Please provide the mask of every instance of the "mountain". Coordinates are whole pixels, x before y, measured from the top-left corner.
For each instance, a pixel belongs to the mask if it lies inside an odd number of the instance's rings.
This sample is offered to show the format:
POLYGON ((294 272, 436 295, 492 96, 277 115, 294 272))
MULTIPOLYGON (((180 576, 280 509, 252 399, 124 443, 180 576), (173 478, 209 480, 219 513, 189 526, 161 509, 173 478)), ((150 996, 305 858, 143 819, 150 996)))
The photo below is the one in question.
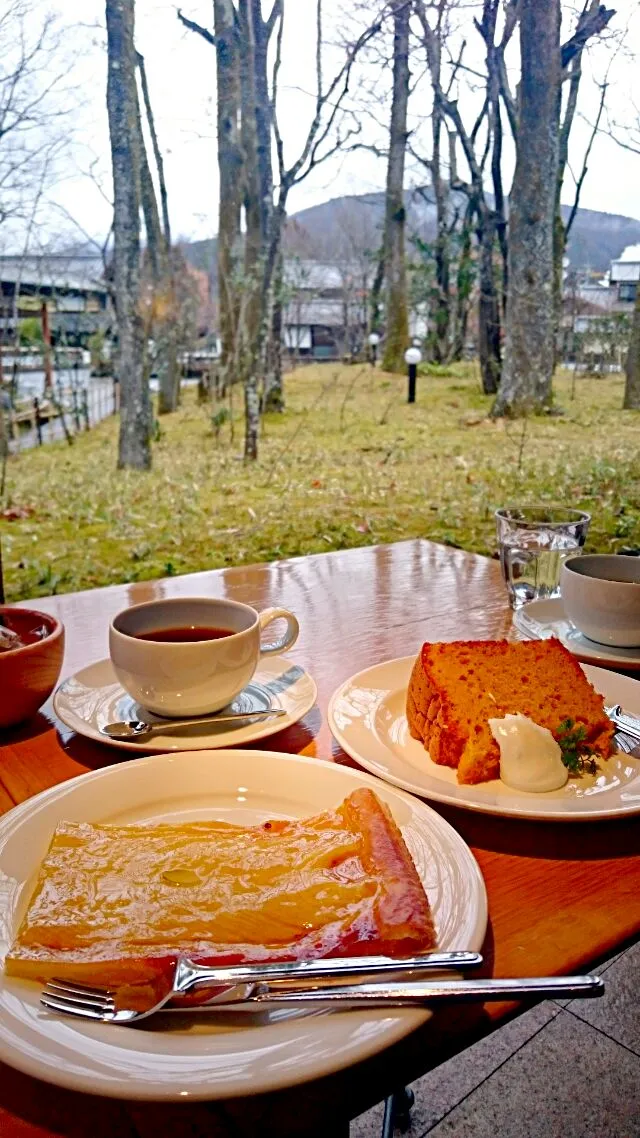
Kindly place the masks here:
MULTIPOLYGON (((586 209, 579 209, 570 233, 567 250, 570 266, 576 269, 591 269, 604 272, 610 267, 610 262, 618 258, 627 246, 640 243, 640 220, 586 209)), ((312 242, 321 242, 327 239, 337 225, 344 230, 347 218, 381 231, 384 214, 384 194, 380 192, 365 195, 336 198, 298 212, 293 219, 309 236, 312 242)), ((427 240, 434 239, 436 213, 431 191, 427 189, 408 191, 406 197, 408 230, 427 240)), ((562 206, 563 220, 569 219, 570 207, 562 206)))
MULTIPOLYGON (((290 217, 287 227, 286 246, 303 257, 330 261, 334 255, 344 257, 345 247, 374 250, 379 246, 384 214, 384 193, 380 191, 361 195, 341 196, 302 210, 290 217)), ((570 267, 604 272, 628 245, 640 244, 640 220, 587 209, 579 209, 570 234, 567 251, 570 267)), ((435 237, 435 207, 430 188, 421 188, 406 192, 408 232, 428 241, 435 237)), ((194 267, 208 271, 215 287, 216 271, 216 238, 180 244, 185 256, 194 267)), ((570 213, 569 206, 562 206, 565 221, 570 213)))

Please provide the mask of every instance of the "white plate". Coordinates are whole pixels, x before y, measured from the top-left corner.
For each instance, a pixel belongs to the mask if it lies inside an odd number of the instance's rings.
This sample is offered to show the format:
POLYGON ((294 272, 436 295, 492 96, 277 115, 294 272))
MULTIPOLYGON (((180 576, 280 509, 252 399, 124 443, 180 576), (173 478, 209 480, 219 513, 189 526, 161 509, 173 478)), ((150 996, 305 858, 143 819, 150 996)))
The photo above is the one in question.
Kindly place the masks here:
POLYGON ((614 647, 598 643, 585 637, 566 616, 561 597, 530 602, 515 611, 513 621, 516 628, 527 637, 533 639, 546 639, 555 635, 580 661, 635 671, 640 669, 640 649, 614 647))
MULTIPOLYGON (((479 868, 465 842, 444 820, 423 803, 357 771, 328 762, 265 751, 216 751, 144 757, 138 763, 117 765, 70 780, 32 798, 0 819, 0 959, 4 956, 26 906, 36 872, 58 820, 127 823, 143 819, 168 820, 211 818, 255 825, 269 818, 303 818, 337 805, 355 788, 369 785, 391 809, 403 833, 430 899, 441 949, 479 950, 487 924, 486 894, 479 868)), ((39 986, 0 975, 0 1059, 32 1075, 66 1087, 116 1097, 151 1099, 210 1099, 265 1092, 328 1074, 386 1048, 421 1024, 429 1013, 417 1009, 368 1010, 326 1014, 294 1014, 286 1010, 255 1017, 245 1013, 240 1024, 223 1017, 174 1018, 152 1021, 146 1030, 99 1024, 50 1015, 38 1007, 39 986)))
MULTIPOLYGON (((433 800, 476 811, 550 821, 587 821, 640 813, 640 760, 619 752, 602 764, 597 775, 571 779, 561 790, 540 794, 513 791, 499 780, 473 785, 462 785, 457 782, 456 770, 435 764, 421 743, 410 736, 405 712, 406 692, 415 656, 387 662, 363 671, 345 682, 331 698, 328 716, 330 729, 343 749, 365 768, 386 781, 433 800)), ((640 716, 640 681, 584 665, 585 675, 608 703, 621 705, 629 712, 640 716)))
POLYGON ((139 719, 151 723, 163 723, 162 719, 146 710, 125 692, 117 679, 110 660, 106 659, 84 668, 59 686, 54 696, 53 707, 59 718, 76 732, 95 741, 133 752, 171 752, 219 748, 250 743, 274 734, 299 721, 315 703, 317 690, 314 679, 302 668, 281 655, 262 659, 250 683, 225 710, 238 711, 264 710, 270 707, 283 709, 287 714, 274 719, 235 725, 184 728, 163 734, 157 734, 147 741, 117 741, 102 734, 100 728, 110 722, 139 719))

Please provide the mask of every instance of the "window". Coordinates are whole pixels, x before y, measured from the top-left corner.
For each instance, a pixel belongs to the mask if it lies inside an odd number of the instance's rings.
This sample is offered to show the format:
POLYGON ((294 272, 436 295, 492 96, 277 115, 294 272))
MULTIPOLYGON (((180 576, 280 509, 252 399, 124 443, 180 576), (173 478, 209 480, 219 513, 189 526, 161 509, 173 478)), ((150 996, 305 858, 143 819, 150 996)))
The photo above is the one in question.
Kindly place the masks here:
POLYGON ((619 292, 618 297, 621 302, 629 302, 634 303, 636 298, 637 286, 637 282, 623 282, 619 284, 619 292))

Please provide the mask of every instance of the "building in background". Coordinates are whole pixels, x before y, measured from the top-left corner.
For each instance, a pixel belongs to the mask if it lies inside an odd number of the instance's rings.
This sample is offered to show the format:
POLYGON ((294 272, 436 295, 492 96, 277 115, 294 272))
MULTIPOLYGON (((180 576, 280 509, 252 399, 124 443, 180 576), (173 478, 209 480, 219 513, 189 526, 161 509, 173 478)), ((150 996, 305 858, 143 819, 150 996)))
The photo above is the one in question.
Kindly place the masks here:
POLYGON ((640 261, 624 260, 617 260, 612 262, 609 276, 611 289, 615 298, 616 311, 630 311, 635 304, 638 286, 640 279, 640 261))
POLYGON ((63 255, 42 254, 20 257, 0 255, 0 344, 13 345, 19 340, 20 321, 42 320, 44 305, 52 344, 86 348, 91 337, 97 332, 108 333, 113 322, 108 287, 104 280, 103 261, 94 257, 74 257, 63 255))
POLYGON ((603 276, 585 271, 567 273, 564 284, 562 329, 560 338, 562 359, 570 366, 594 373, 622 370, 628 347, 631 316, 634 307, 640 274, 640 261, 620 259, 612 262, 609 271, 603 276))
POLYGON ((283 347, 292 357, 320 360, 334 360, 357 355, 364 350, 368 325, 368 308, 370 280, 353 266, 344 266, 288 257, 284 263, 282 337, 283 347))

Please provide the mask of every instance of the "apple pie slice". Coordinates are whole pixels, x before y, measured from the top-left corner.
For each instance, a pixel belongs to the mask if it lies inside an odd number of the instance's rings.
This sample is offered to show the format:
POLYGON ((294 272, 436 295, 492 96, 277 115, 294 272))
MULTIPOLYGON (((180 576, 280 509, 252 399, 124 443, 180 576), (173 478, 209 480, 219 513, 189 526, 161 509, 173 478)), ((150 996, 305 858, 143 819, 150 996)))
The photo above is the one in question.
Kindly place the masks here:
POLYGON ((156 823, 121 826, 60 822, 40 870, 35 891, 5 963, 7 974, 44 981, 54 976, 106 987, 152 986, 170 973, 180 952, 201 963, 220 964, 308 959, 330 955, 384 954, 403 957, 433 949, 436 938, 427 898, 408 850, 390 812, 370 789, 354 791, 338 808, 301 821, 269 821, 252 828, 207 821, 176 825, 156 823))

